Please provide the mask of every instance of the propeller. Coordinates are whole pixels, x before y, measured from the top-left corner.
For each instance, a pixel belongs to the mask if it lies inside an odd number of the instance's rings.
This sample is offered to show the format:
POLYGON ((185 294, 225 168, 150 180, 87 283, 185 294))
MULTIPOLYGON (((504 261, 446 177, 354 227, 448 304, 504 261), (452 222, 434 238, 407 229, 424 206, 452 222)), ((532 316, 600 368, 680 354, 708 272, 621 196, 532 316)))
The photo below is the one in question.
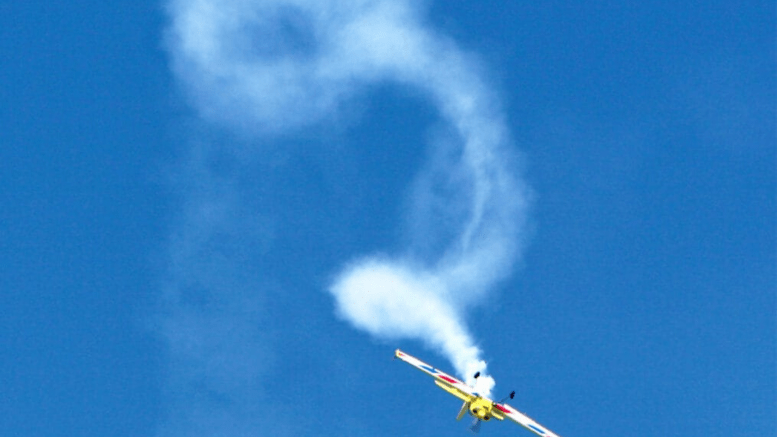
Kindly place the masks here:
POLYGON ((471 432, 476 434, 479 433, 481 426, 481 419, 476 418, 472 423, 469 429, 471 432))
POLYGON ((466 414, 470 404, 468 403, 470 402, 465 401, 462 406, 459 413, 456 418, 457 422, 459 420, 466 414))

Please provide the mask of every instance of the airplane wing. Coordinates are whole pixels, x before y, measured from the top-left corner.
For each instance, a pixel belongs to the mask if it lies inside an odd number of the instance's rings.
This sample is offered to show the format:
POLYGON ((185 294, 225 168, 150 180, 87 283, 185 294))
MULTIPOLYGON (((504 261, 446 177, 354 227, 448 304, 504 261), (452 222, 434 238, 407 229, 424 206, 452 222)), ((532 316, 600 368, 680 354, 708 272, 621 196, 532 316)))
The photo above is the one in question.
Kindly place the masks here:
POLYGON ((434 378, 437 385, 444 390, 466 402, 477 396, 473 388, 453 377, 397 349, 395 352, 395 357, 400 359, 415 367, 434 378))
POLYGON ((506 417, 519 424, 538 435, 542 437, 560 437, 524 414, 512 407, 506 404, 495 403, 494 407, 500 411, 506 417))

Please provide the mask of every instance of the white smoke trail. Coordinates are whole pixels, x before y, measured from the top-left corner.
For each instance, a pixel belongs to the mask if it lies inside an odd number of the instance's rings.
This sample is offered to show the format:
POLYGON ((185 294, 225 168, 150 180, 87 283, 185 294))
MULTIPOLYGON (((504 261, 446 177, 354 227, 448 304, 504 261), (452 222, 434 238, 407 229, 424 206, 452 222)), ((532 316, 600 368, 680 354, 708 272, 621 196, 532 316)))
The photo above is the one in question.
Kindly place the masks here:
MULTIPOLYGON (((514 165, 497 101, 481 78, 475 60, 433 30, 422 19, 422 2, 401 0, 172 0, 168 8, 173 19, 168 38, 174 67, 202 117, 253 134, 280 134, 303 126, 337 120, 342 104, 368 85, 390 81, 418 89, 435 106, 452 133, 450 140, 441 143, 428 168, 416 180, 410 215, 418 235, 406 255, 396 258, 370 256, 356 261, 338 275, 330 288, 340 315, 355 326, 383 338, 418 338, 447 356, 461 376, 485 370, 480 351, 464 325, 464 308, 483 299, 487 291, 508 274, 518 253, 526 199, 522 184, 511 174, 514 165), (427 234, 455 236, 430 259, 410 255, 431 237, 427 234)), ((489 390, 494 381, 485 380, 484 392, 489 390)))

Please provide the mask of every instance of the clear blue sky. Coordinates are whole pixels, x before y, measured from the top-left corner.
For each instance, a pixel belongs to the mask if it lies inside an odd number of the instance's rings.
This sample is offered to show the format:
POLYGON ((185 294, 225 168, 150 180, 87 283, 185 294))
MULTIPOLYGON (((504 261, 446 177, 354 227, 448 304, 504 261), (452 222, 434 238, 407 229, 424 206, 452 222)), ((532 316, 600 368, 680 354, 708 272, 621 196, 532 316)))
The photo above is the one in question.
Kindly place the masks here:
MULTIPOLYGON (((428 146, 443 129, 437 110, 417 91, 390 81, 366 85, 340 103, 336 117, 278 132, 226 124, 207 114, 171 60, 170 16, 161 2, 40 1, 0 3, 0 433, 10 436, 302 436, 466 435, 465 424, 453 420, 460 405, 417 371, 390 358, 397 347, 452 373, 451 362, 416 340, 378 340, 342 321, 326 288, 346 263, 366 254, 401 252, 408 241, 410 185, 429 160, 428 146)), ((466 322, 497 382, 496 395, 516 390, 514 405, 560 435, 777 436, 777 86, 775 4, 767 1, 723 2, 506 2, 468 0, 428 2, 423 25, 475 56, 478 72, 496 97, 521 165, 513 169, 533 192, 520 259, 509 275, 466 312, 466 322)), ((483 427, 490 436, 532 435, 507 422, 483 427)), ((290 48, 250 41, 259 55, 290 48)))

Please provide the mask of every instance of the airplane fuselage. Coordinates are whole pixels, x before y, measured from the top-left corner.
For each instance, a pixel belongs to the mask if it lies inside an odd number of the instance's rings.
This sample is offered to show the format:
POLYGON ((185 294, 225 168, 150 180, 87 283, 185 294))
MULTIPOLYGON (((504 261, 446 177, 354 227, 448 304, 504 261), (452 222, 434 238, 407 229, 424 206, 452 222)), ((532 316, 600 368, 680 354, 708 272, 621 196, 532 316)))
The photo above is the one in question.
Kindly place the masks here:
POLYGON ((486 398, 481 397, 477 397, 473 400, 469 402, 469 414, 476 418, 481 420, 486 421, 490 420, 493 416, 492 411, 494 407, 494 403, 490 400, 486 398))
MULTIPOLYGON (((462 406, 456 419, 460 421, 467 413, 475 418, 475 422, 470 429, 474 432, 478 432, 481 422, 488 421, 493 418, 501 421, 507 418, 541 437, 559 437, 545 428, 529 417, 512 407, 503 403, 504 400, 495 402, 477 393, 476 389, 453 377, 433 367, 428 364, 397 349, 394 357, 402 360, 434 378, 434 383, 439 387, 462 401, 462 406)), ((511 392, 509 399, 513 398, 515 392, 511 392)), ((475 374, 475 378, 479 377, 479 372, 475 374)))

